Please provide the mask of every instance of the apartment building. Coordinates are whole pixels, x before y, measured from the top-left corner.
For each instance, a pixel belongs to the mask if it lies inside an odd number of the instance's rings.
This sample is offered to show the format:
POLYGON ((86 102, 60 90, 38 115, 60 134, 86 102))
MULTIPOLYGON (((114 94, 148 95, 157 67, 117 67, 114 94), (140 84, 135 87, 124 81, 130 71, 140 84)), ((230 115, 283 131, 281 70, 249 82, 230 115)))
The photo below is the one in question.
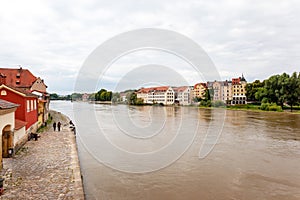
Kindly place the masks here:
POLYGON ((231 104, 234 105, 241 104, 245 104, 247 103, 246 96, 246 88, 247 82, 243 75, 242 76, 242 77, 237 78, 233 78, 232 81, 232 88, 231 86, 232 94, 232 99, 231 104))

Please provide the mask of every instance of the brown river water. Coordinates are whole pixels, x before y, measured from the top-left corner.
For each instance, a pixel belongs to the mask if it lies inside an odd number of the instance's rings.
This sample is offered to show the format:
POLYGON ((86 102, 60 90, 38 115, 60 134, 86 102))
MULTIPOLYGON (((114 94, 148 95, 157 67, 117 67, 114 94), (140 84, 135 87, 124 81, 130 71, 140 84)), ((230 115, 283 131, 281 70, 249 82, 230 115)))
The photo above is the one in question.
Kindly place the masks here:
POLYGON ((77 140, 86 200, 103 199, 208 199, 300 199, 300 114, 264 112, 199 109, 191 107, 158 107, 154 106, 134 107, 123 105, 96 105, 85 103, 75 103, 60 101, 52 101, 50 107, 67 115, 76 123, 77 131, 77 140), (199 152, 204 144, 214 148, 205 157, 199 157, 199 152), (171 150, 164 153, 163 149, 172 145, 171 150), (118 150, 113 149, 109 144, 117 146, 118 150), (177 139, 181 142, 177 144, 171 142, 177 139), (212 139, 207 142, 207 137, 212 139))

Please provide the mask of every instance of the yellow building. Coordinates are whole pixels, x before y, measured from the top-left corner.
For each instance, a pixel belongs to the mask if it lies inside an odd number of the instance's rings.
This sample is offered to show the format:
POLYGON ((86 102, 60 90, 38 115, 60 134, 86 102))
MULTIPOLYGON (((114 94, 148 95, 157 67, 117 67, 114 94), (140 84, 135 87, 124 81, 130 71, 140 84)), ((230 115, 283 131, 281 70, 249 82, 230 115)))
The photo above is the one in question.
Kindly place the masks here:
POLYGON ((247 104, 246 97, 246 87, 247 83, 243 75, 242 76, 242 77, 237 78, 233 78, 232 81, 232 88, 231 86, 232 94, 232 99, 231 103, 232 105, 241 104, 247 104))
POLYGON ((48 119, 49 107, 49 99, 50 99, 49 95, 46 91, 47 87, 44 82, 39 76, 32 85, 30 89, 32 92, 34 94, 38 96, 39 96, 38 101, 38 127, 42 126, 47 120, 48 119))
POLYGON ((195 97, 200 98, 204 98, 205 96, 205 92, 206 94, 207 87, 206 83, 198 83, 194 85, 193 91, 193 95, 194 99, 195 97))

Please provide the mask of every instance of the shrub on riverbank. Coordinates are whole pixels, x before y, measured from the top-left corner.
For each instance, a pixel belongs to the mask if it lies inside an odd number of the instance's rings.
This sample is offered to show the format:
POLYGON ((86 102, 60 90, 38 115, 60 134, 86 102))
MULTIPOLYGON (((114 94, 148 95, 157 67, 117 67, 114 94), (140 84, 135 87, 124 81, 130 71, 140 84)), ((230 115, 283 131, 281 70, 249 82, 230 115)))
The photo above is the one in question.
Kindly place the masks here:
POLYGON ((223 101, 219 100, 215 101, 213 101, 211 105, 213 107, 225 107, 226 105, 223 101))
POLYGON ((200 100, 199 106, 202 107, 211 107, 212 105, 211 101, 209 100, 202 100, 201 102, 200 100))
POLYGON ((258 108, 265 111, 276 111, 281 112, 283 111, 281 107, 282 106, 279 106, 275 103, 262 103, 260 107, 258 108))

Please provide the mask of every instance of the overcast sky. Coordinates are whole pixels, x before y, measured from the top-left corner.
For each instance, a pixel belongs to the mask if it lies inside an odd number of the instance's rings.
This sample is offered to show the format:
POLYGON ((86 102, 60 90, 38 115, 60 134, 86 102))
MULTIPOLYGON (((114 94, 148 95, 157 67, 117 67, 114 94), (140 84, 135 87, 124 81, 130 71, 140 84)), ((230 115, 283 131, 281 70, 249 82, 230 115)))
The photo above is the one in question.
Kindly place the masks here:
MULTIPOLYGON (((20 66, 30 69, 35 75, 43 78, 48 86, 49 92, 56 92, 62 94, 73 92, 74 86, 78 72, 85 60, 92 51, 108 39, 124 32, 142 28, 160 28, 174 31, 184 35, 198 43, 207 53, 212 60, 224 80, 244 74, 247 80, 264 79, 271 75, 284 72, 291 73, 300 69, 300 1, 295 0, 245 1, 211 1, 189 0, 182 1, 170 0, 164 1, 160 0, 138 1, 121 0, 117 1, 95 1, 91 0, 79 1, 62 1, 56 0, 42 1, 34 0, 18 1, 0 1, 0 67, 7 67, 11 68, 20 66)), ((178 71, 191 84, 202 81, 200 77, 193 76, 194 72, 187 66, 180 68, 181 61, 174 62, 177 58, 158 52, 145 51, 134 53, 121 59, 106 72, 104 81, 102 86, 114 90, 119 80, 136 67, 143 66, 153 63, 166 66, 177 65, 178 71)), ((147 76, 146 72, 140 76, 147 76)))

